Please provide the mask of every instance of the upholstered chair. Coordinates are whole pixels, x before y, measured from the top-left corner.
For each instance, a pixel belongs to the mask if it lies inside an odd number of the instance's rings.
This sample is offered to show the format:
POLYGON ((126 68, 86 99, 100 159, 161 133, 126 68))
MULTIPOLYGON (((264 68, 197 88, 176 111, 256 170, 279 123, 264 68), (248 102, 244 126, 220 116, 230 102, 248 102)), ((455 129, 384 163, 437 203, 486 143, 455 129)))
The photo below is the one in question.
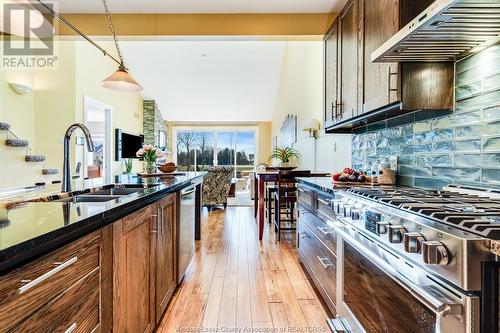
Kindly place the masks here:
POLYGON ((227 205, 227 200, 231 184, 231 180, 234 175, 234 166, 213 166, 208 168, 208 172, 204 180, 202 190, 202 205, 208 207, 210 211, 214 207, 212 206, 223 205, 226 209, 227 205))

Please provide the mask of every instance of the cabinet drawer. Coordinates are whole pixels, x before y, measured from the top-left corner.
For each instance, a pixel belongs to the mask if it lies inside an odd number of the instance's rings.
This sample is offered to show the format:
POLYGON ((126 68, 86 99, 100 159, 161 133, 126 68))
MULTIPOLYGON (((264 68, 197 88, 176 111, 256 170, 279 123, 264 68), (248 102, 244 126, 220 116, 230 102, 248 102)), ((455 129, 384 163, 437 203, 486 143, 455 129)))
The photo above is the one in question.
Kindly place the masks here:
POLYGON ((99 300, 100 296, 99 281, 100 277, 99 268, 97 268, 46 305, 40 309, 33 315, 8 332, 13 333, 29 332, 48 333, 58 332, 65 333, 88 333, 93 332, 95 328, 99 326, 99 300))
POLYGON ((333 228, 320 219, 310 212, 305 210, 299 206, 299 224, 306 224, 310 230, 318 239, 332 254, 336 254, 336 235, 333 228))
POLYGON ((314 193, 313 191, 309 189, 299 185, 298 190, 298 203, 305 207, 308 210, 313 211, 314 207, 313 203, 314 199, 314 193))
POLYGON ((301 222, 298 226, 298 249, 299 255, 315 284, 332 313, 335 314, 336 310, 336 256, 332 254, 320 243, 316 239, 314 235, 308 227, 301 222))
POLYGON ((324 221, 335 220, 336 217, 332 208, 332 203, 333 197, 319 193, 318 192, 316 202, 317 200, 317 215, 320 219, 324 221))
POLYGON ((0 332, 5 332, 33 314, 39 309, 51 301, 92 271, 99 267, 99 255, 100 233, 97 232, 62 248, 20 268, 0 277, 0 332))

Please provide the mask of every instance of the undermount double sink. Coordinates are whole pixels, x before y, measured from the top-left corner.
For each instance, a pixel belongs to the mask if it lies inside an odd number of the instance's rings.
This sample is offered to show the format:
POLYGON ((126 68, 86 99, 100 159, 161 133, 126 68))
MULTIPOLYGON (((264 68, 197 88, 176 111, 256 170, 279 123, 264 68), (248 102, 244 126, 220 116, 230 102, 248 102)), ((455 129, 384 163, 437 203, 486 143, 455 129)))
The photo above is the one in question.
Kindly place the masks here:
POLYGON ((54 202, 79 203, 104 202, 110 201, 143 191, 145 189, 143 185, 137 185, 131 184, 125 185, 119 184, 121 185, 111 185, 105 186, 101 189, 82 194, 71 196, 67 198, 54 200, 54 202))

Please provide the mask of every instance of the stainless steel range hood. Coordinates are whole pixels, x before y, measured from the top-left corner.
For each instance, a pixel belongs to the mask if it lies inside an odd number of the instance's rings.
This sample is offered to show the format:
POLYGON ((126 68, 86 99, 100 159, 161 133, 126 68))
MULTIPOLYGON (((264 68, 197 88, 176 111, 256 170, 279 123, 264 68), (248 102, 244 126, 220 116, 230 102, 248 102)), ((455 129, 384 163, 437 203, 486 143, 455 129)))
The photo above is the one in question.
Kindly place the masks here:
POLYGON ((436 0, 433 4, 375 51, 371 55, 372 62, 433 62, 456 61, 487 46, 494 44, 500 40, 500 0, 436 0))

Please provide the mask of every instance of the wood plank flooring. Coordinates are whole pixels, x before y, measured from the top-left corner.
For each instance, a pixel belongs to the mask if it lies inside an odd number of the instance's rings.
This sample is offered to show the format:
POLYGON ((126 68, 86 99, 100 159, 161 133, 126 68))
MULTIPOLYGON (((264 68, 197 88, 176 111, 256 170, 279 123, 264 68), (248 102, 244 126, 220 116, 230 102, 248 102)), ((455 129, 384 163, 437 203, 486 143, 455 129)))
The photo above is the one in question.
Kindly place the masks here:
POLYGON ((251 207, 228 207, 226 211, 218 210, 209 213, 204 209, 201 241, 197 242, 195 257, 182 284, 178 289, 158 329, 160 333, 182 332, 327 332, 326 320, 328 316, 305 274, 296 254, 293 233, 283 233, 281 243, 276 242, 274 231, 266 224, 265 236, 262 242, 258 242, 257 227, 251 207))

